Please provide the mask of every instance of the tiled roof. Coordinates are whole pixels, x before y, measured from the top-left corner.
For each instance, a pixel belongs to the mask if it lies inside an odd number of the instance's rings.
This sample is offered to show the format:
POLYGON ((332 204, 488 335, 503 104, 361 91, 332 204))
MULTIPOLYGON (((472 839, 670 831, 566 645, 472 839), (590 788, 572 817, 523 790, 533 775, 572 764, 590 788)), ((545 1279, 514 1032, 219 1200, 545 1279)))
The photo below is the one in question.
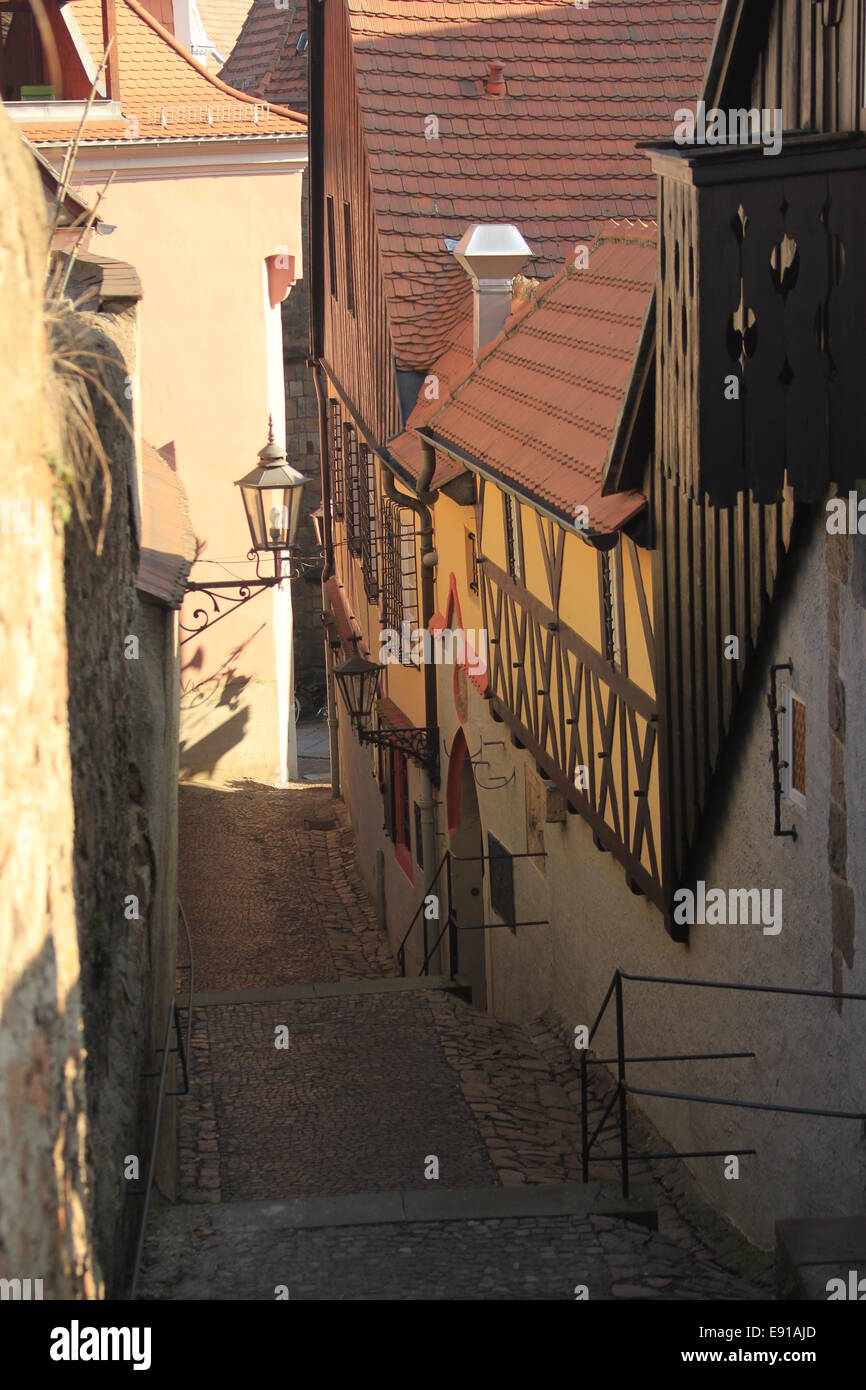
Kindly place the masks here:
POLYGON ((307 109, 307 51, 298 53, 298 44, 307 27, 306 3, 301 0, 279 9, 275 7, 274 0, 253 0, 243 28, 221 74, 222 79, 240 89, 300 111, 307 109))
MULTIPOLYGON (((656 262, 656 224, 610 223, 590 248, 588 268, 570 267, 540 288, 534 299, 520 309, 470 373, 464 377, 435 411, 419 405, 408 420, 412 429, 423 427, 430 435, 571 521, 578 506, 588 507, 590 532, 603 535, 619 528, 644 508, 646 499, 637 491, 602 495, 604 468, 631 375, 644 317, 653 292, 656 262)), ((405 433, 390 445, 396 458, 412 469, 412 453, 405 433)), ((444 371, 453 370, 459 349, 453 344, 443 357, 444 371)))
POLYGON ((197 0, 198 12, 208 38, 214 45, 223 58, 227 59, 236 42, 250 7, 250 0, 197 0))
POLYGON ((471 222, 515 222, 536 254, 528 272, 545 280, 609 217, 654 217, 657 193, 647 158, 634 148, 637 141, 672 134, 674 110, 698 97, 720 0, 593 0, 585 10, 566 0, 440 0, 341 0, 349 9, 383 265, 389 284, 389 312, 398 369, 423 370, 441 353, 449 328, 465 313, 467 279, 443 245, 445 236, 458 238, 471 222), (492 60, 503 63, 504 96, 489 96, 484 87, 492 60), (438 120, 438 138, 428 139, 431 116, 438 120))
MULTIPOLYGON (((83 143, 191 139, 200 140, 216 136, 256 137, 305 133, 306 117, 278 106, 264 110, 254 97, 237 91, 206 70, 135 0, 117 0, 117 46, 122 119, 87 121, 83 143)), ((75 16, 90 54, 98 65, 104 50, 101 0, 74 0, 75 16)), ((42 144, 73 139, 79 124, 54 121, 18 126, 29 140, 42 144)))

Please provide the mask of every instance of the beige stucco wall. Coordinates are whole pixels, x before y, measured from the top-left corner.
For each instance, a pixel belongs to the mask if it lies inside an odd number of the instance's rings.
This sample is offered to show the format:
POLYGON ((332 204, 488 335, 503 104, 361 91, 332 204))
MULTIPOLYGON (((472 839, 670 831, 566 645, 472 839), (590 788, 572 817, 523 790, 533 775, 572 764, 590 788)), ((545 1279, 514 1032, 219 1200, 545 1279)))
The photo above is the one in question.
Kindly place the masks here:
MULTIPOLYGON (((268 353, 269 319, 279 328, 280 308, 265 305, 264 257, 280 252, 295 258, 296 275, 302 270, 300 199, 302 172, 116 181, 107 193, 99 213, 117 229, 98 249, 131 263, 140 275, 144 292, 141 310, 140 422, 144 437, 158 448, 173 443, 177 467, 188 493, 193 527, 203 550, 190 578, 199 581, 249 577, 254 571, 245 558, 251 542, 235 480, 253 468, 266 439, 270 412, 278 438, 284 435, 282 354, 268 353)), ((278 759, 277 699, 275 685, 274 594, 262 593, 246 607, 182 648, 182 770, 255 775, 272 780, 278 759)), ((184 605, 185 622, 202 602, 191 596, 184 605)))

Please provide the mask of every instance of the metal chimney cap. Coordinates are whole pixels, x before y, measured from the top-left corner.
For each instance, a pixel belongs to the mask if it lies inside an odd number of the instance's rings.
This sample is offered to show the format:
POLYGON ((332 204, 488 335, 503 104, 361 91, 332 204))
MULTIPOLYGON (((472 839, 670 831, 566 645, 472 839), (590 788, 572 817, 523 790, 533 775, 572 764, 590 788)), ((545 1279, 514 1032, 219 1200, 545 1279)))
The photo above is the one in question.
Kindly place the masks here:
POLYGON ((518 228, 512 224, 473 224, 466 230, 454 249, 454 256, 470 277, 478 280, 511 280, 533 254, 518 228))

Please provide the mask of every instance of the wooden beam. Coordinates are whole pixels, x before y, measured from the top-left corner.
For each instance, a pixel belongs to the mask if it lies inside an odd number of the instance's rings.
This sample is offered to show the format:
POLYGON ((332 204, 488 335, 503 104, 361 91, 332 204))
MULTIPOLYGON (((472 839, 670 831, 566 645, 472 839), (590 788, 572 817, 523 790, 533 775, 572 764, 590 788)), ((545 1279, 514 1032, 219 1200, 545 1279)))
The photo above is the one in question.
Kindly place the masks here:
POLYGON ((116 7, 116 0, 102 0, 103 51, 111 43, 106 70, 106 94, 109 99, 115 101, 121 101, 118 53, 116 7))

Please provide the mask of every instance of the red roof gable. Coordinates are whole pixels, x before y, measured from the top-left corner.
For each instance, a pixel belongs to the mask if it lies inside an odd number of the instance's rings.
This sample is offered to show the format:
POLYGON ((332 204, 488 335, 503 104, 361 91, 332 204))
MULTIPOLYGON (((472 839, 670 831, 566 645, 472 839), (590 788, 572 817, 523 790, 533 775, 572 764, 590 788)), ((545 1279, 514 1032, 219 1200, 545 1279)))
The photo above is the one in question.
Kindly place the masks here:
MULTIPOLYGON (((117 0, 116 12, 121 118, 89 119, 84 126, 81 144, 188 139, 203 140, 220 136, 246 138, 307 133, 306 116, 280 107, 266 107, 254 97, 231 88, 207 70, 136 0, 117 0)), ((75 0, 74 15, 92 61, 99 64, 104 50, 102 0, 75 0)), ((20 123, 18 127, 29 140, 41 144, 72 140, 78 131, 78 119, 68 123, 60 120, 20 123)))
POLYGON ((271 102, 277 102, 297 111, 305 111, 307 107, 307 47, 299 53, 298 46, 306 32, 306 3, 300 0, 286 7, 276 8, 273 0, 254 0, 231 54, 220 73, 222 80, 246 92, 253 93, 271 102))
MULTIPOLYGON (((610 224, 590 248, 588 269, 569 268, 548 283, 512 317, 504 331, 433 413, 423 401, 409 418, 410 429, 423 428, 434 441, 440 441, 571 521, 578 505, 588 508, 590 532, 601 535, 618 529, 645 507, 645 498, 636 491, 602 495, 603 474, 619 413, 622 409, 656 275, 656 223, 610 224)), ((394 456, 414 473, 418 447, 407 430, 391 446, 394 456)), ((459 368, 460 345, 472 341, 469 321, 442 358, 444 373, 459 368)), ((447 479, 438 464, 436 483, 447 479)))
POLYGON ((389 313, 398 369, 425 369, 442 351, 450 328, 464 316, 469 297, 466 277, 444 246, 445 236, 458 238, 471 222, 515 222, 536 254, 526 273, 547 279, 610 217, 654 217, 657 193, 648 160, 634 148, 637 141, 672 134, 674 110, 698 97, 720 0, 593 0, 585 11, 568 0, 453 0, 343 0, 349 11, 383 267, 389 287, 389 313), (492 60, 503 63, 504 96, 488 95, 486 81, 492 60), (437 138, 429 138, 432 116, 438 121, 437 138))

